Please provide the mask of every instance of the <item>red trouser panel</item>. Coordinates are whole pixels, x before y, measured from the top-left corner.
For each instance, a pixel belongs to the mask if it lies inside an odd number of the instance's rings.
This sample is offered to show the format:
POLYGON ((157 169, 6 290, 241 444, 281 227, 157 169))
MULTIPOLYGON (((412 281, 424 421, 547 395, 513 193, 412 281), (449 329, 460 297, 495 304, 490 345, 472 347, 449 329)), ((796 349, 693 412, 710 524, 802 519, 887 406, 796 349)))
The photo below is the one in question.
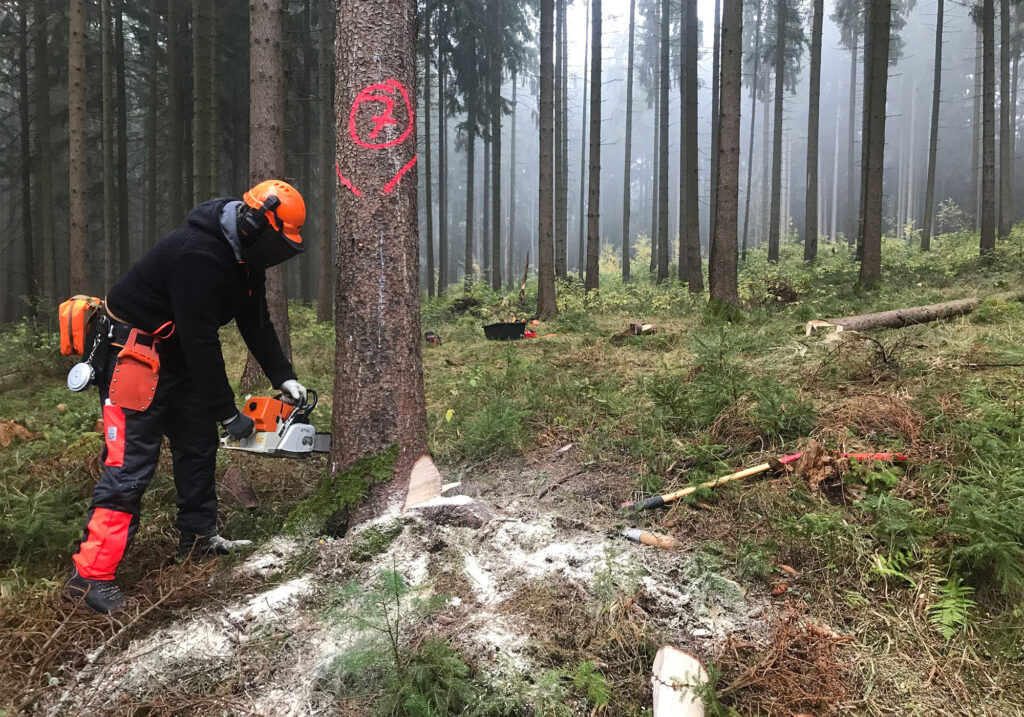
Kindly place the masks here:
POLYGON ((87 538, 80 546, 73 559, 81 576, 88 579, 103 580, 113 580, 117 567, 121 560, 126 548, 132 516, 128 513, 96 507, 87 526, 87 538))
POLYGON ((123 467, 125 448, 125 427, 126 423, 124 411, 119 407, 111 405, 103 405, 103 418, 105 433, 106 456, 104 462, 105 466, 123 467))

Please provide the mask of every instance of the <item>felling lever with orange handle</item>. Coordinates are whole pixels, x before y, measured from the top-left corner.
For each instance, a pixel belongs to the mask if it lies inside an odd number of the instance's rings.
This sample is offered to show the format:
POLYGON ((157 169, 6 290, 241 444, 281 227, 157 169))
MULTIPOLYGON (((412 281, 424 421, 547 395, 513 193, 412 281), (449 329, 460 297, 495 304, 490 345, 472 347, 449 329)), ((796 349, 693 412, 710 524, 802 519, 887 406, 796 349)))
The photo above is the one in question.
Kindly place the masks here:
POLYGON ((317 392, 309 389, 306 402, 303 406, 293 406, 275 397, 255 397, 247 399, 242 413, 254 421, 255 429, 253 434, 236 442, 228 436, 221 437, 221 445, 227 450, 237 450, 277 457, 301 457, 316 453, 326 453, 330 451, 330 434, 318 433, 309 422, 309 417, 318 402, 317 392))
MULTIPOLYGON (((668 494, 656 496, 637 502, 625 502, 619 507, 646 510, 660 507, 668 503, 690 495, 701 489, 708 489, 765 472, 777 465, 783 465, 797 461, 803 456, 802 452, 783 457, 775 461, 760 464, 695 486, 691 486, 668 494)), ((843 453, 843 457, 861 461, 883 461, 892 462, 909 460, 906 455, 892 453, 843 453)))

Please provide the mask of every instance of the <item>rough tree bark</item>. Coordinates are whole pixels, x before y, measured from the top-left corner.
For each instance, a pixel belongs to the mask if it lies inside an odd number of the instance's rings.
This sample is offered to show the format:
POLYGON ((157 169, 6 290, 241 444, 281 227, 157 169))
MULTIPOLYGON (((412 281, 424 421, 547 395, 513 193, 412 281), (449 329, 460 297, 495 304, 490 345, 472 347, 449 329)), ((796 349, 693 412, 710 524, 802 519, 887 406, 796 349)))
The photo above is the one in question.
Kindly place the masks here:
POLYGON ((100 0, 100 31, 101 61, 99 77, 101 85, 101 117, 102 193, 103 245, 104 254, 103 271, 103 283, 105 287, 110 287, 118 275, 116 259, 115 228, 116 224, 115 213, 114 144, 114 111, 111 25, 111 0, 100 0))
MULTIPOLYGON (((671 72, 670 57, 670 0, 661 0, 660 20, 659 67, 659 128, 658 139, 659 172, 657 200, 658 204, 658 231, 655 244, 652 249, 657 251, 657 267, 656 280, 659 285, 668 278, 668 214, 669 196, 668 192, 669 146, 669 80, 671 72)), ((680 241, 680 279, 683 279, 683 250, 684 242, 680 241)))
POLYGON ((321 0, 319 16, 321 39, 319 50, 320 71, 318 81, 320 180, 321 185, 319 215, 320 235, 318 239, 319 252, 317 318, 319 322, 331 321, 333 317, 334 299, 333 287, 335 274, 334 255, 334 198, 337 181, 334 167, 335 141, 334 86, 334 36, 336 6, 334 0, 321 0))
POLYGON ((556 168, 554 174, 554 213, 555 271, 558 278, 567 278, 567 196, 566 177, 562 176, 563 153, 564 149, 563 138, 567 130, 567 118, 564 113, 564 107, 562 99, 565 89, 563 85, 563 69, 566 65, 564 50, 561 38, 566 22, 566 0, 555 0, 555 31, 554 112, 554 158, 556 168))
POLYGON ((71 291, 83 294, 92 288, 88 270, 87 219, 86 194, 88 190, 86 167, 88 154, 86 130, 85 19, 84 0, 70 0, 69 21, 69 64, 68 87, 69 139, 69 274, 71 291))
POLYGON ((435 271, 434 250, 432 168, 431 127, 431 23, 432 9, 428 6, 424 11, 423 16, 424 50, 423 57, 424 72, 423 95, 424 100, 423 107, 424 129, 425 133, 423 154, 425 166, 426 224, 426 273, 428 297, 435 297, 435 271))
POLYGON ((865 47, 865 125, 863 141, 865 145, 862 187, 862 232, 861 237, 862 253, 858 284, 866 289, 873 289, 881 278, 881 250, 885 132, 891 11, 891 0, 871 0, 868 5, 868 29, 865 47))
POLYGON ((686 0, 685 36, 683 69, 686 85, 685 106, 689 109, 683 120, 686 124, 685 151, 686 164, 683 168, 685 177, 686 215, 686 232, 680 239, 680 245, 685 247, 685 276, 690 294, 703 292, 703 281, 700 236, 698 192, 699 175, 697 117, 698 101, 698 65, 697 60, 698 48, 697 33, 698 27, 697 0, 686 0))
MULTIPOLYGON (((284 81, 282 47, 282 0, 253 0, 250 4, 250 130, 249 181, 250 185, 269 179, 283 177, 285 172, 284 109, 284 81)), ((279 265, 266 271, 266 293, 269 312, 285 355, 291 358, 290 323, 288 314, 287 265, 279 265)), ((249 354, 243 372, 241 383, 243 391, 252 387, 263 374, 253 355, 249 354)))
POLYGON ((741 86, 742 82, 742 0, 725 0, 721 29, 721 66, 720 85, 718 162, 714 233, 710 248, 709 271, 710 298, 735 307, 739 304, 737 285, 737 248, 741 86))
POLYGON ((419 313, 416 143, 414 109, 403 98, 415 98, 416 3, 412 0, 381 0, 372 4, 358 0, 340 0, 338 7, 336 116, 352 119, 339 123, 337 158, 340 173, 359 189, 361 196, 338 184, 338 249, 336 358, 332 434, 344 438, 331 442, 330 475, 336 479, 361 459, 378 457, 397 446, 392 480, 371 488, 367 506, 376 514, 406 498, 412 466, 427 450, 419 313), (393 125, 374 124, 387 98, 396 101, 392 113, 393 125), (357 145, 356 138, 374 148, 357 145))
POLYGON ((806 176, 804 260, 811 263, 816 260, 818 243, 818 187, 819 143, 819 109, 820 97, 823 0, 814 0, 811 39, 811 45, 808 126, 806 176))
POLYGON ((631 182, 632 146, 632 127, 635 37, 635 18, 636 0, 630 0, 629 29, 627 59, 627 87, 625 137, 623 180, 622 237, 621 243, 622 263, 622 280, 627 283, 630 279, 630 243, 631 182))
POLYGON ((588 193, 586 266, 585 291, 595 290, 599 289, 600 231, 600 187, 601 129, 602 29, 602 0, 593 0, 590 114, 589 188, 588 193))
POLYGON ((775 263, 779 260, 781 192, 782 186, 782 136, 785 64, 785 20, 786 0, 775 0, 776 4, 775 20, 776 24, 774 112, 771 203, 769 225, 768 261, 775 263))
MULTIPOLYGON (((861 331, 878 328, 900 328, 910 325, 929 322, 964 315, 976 309, 982 302, 982 298, 973 297, 936 304, 912 307, 824 320, 812 320, 805 325, 805 332, 808 336, 818 329, 835 328, 842 330, 861 331)), ((1015 291, 996 295, 992 298, 1003 301, 1024 301, 1024 291, 1015 291)))
POLYGON ((994 250, 996 230, 995 200, 995 106, 994 27, 994 0, 983 0, 982 11, 983 56, 982 143, 981 221, 980 254, 985 254, 994 250))
POLYGON ((42 208, 38 244, 42 251, 42 264, 38 276, 38 285, 44 296, 55 296, 57 292, 56 254, 54 244, 55 235, 53 213, 44 209, 53 206, 52 154, 50 128, 51 123, 49 93, 50 85, 46 0, 34 0, 33 7, 35 78, 34 94, 36 127, 36 166, 37 198, 42 208))
POLYGON ((747 253, 751 198, 752 192, 752 177, 754 153, 754 139, 757 104, 757 89, 759 78, 761 46, 761 16, 765 0, 756 0, 755 37, 754 60, 751 87, 751 111, 747 169, 746 191, 741 256, 743 261, 746 261, 747 253))
POLYGON ((941 86, 941 72, 943 33, 944 0, 938 0, 934 67, 933 72, 933 88, 927 176, 923 224, 920 247, 922 251, 930 251, 930 246, 934 208, 936 166, 941 86))
POLYGON ((549 319, 557 314, 557 308, 554 283, 553 196, 553 48, 554 0, 540 0, 540 89, 538 213, 538 294, 537 313, 540 318, 549 319))

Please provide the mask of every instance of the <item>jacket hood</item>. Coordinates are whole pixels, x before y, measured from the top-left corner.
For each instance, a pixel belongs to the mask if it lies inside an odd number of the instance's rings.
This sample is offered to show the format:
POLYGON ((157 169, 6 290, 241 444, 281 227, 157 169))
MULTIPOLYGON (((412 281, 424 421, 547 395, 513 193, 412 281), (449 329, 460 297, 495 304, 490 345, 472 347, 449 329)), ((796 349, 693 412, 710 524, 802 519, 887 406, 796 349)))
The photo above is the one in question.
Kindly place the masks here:
POLYGON ((187 223, 209 234, 224 239, 224 235, 221 225, 221 211, 226 203, 238 200, 231 197, 222 197, 209 200, 195 207, 189 214, 187 218, 187 223))

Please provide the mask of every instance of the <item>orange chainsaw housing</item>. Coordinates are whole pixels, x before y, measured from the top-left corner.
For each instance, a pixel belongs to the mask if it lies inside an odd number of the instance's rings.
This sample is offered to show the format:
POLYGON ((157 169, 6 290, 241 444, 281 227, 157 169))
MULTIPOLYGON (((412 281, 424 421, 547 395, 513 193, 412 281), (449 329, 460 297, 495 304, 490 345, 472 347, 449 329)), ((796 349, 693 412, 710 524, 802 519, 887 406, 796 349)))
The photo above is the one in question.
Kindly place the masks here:
POLYGON ((294 407, 280 400, 268 397, 256 397, 248 399, 243 414, 254 420, 256 432, 276 432, 281 424, 294 412, 294 407))

